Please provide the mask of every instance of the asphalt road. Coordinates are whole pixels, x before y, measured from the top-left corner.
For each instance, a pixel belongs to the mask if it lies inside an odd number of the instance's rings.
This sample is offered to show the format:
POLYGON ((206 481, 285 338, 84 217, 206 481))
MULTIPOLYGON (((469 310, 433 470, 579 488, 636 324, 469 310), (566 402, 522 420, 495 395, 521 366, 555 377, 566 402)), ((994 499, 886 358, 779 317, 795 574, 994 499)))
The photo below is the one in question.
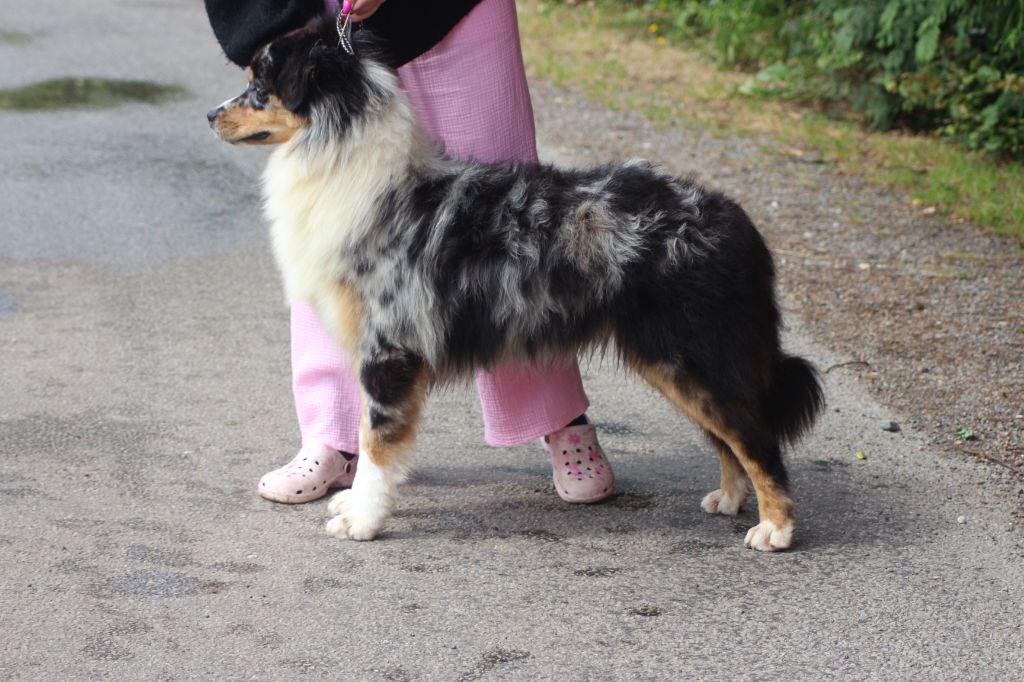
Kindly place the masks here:
MULTIPOLYGON (((620 493, 605 504, 581 507, 562 504, 551 490, 548 465, 536 445, 496 451, 483 445, 475 393, 458 389, 433 397, 418 448, 418 469, 385 536, 371 544, 335 540, 325 535, 326 502, 291 507, 265 502, 254 493, 259 475, 289 458, 298 444, 289 390, 287 315, 259 209, 258 180, 263 152, 224 146, 206 129, 205 110, 241 90, 244 77, 220 56, 198 1, 57 3, 49 0, 0 8, 0 88, 73 75, 139 79, 184 86, 189 93, 159 105, 128 104, 112 109, 0 114, 0 677, 7 679, 475 679, 1020 679, 1024 670, 1024 550, 1005 493, 985 484, 981 465, 938 457, 912 432, 887 433, 877 421, 902 417, 872 401, 850 375, 828 373, 829 413, 789 460, 798 504, 799 545, 789 553, 765 556, 741 546, 753 512, 734 519, 704 515, 698 500, 717 484, 717 459, 694 430, 648 389, 597 362, 584 371, 594 417, 617 471, 620 493)), ((803 336, 793 315, 788 344, 826 367, 844 360, 803 336)), ((547 158, 574 159, 542 125, 540 133, 547 158)))

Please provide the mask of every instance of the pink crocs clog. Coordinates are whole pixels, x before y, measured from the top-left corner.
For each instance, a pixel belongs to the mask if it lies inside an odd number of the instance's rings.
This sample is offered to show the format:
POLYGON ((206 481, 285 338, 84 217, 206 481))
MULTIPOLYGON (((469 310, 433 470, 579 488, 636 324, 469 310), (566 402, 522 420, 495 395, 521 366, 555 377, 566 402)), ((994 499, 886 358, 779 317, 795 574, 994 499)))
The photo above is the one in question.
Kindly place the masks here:
POLYGON ((333 487, 350 487, 355 475, 358 456, 340 452, 331 448, 318 444, 304 445, 293 460, 283 467, 265 474, 261 479, 258 486, 258 492, 263 498, 282 503, 297 504, 313 501, 322 497, 333 487))
POLYGON ((542 440, 550 455, 556 492, 564 501, 572 503, 593 503, 607 498, 614 493, 614 473, 597 439, 596 429, 591 423, 577 426, 570 426, 550 434, 542 440))

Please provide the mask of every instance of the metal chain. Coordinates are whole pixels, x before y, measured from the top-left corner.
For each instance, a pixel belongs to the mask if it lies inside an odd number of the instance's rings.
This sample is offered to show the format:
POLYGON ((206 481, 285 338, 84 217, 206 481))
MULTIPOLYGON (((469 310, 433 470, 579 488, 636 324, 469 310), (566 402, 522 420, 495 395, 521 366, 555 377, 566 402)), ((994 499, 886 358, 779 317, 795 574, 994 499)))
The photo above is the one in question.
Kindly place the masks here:
MULTIPOLYGON (((351 13, 343 10, 338 14, 336 23, 339 39, 339 45, 349 56, 354 55, 354 50, 351 41, 351 13)), ((345 3, 346 7, 349 3, 345 3)))

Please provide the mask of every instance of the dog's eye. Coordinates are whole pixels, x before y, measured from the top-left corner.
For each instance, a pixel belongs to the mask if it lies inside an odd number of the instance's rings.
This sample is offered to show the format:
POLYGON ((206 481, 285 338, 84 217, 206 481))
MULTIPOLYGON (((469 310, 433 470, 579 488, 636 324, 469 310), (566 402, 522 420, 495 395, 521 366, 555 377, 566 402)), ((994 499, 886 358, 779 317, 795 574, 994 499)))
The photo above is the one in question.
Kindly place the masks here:
POLYGON ((263 82, 254 80, 250 85, 249 90, 249 98, 252 105, 259 107, 265 106, 269 98, 269 93, 264 83, 263 82))

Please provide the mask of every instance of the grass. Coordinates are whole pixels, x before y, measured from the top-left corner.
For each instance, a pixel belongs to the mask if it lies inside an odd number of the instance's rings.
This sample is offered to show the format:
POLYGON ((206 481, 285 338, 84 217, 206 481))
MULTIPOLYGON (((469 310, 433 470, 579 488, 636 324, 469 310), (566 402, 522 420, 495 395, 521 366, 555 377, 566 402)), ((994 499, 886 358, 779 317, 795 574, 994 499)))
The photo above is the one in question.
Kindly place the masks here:
POLYGON ((99 79, 101 78, 64 78, 44 81, 17 88, 0 89, 0 109, 19 111, 33 111, 75 108, 97 108, 112 107, 127 102, 157 103, 183 94, 184 90, 177 86, 163 85, 146 81, 99 79))
POLYGON ((651 24, 598 3, 571 7, 541 0, 518 1, 524 52, 530 72, 557 84, 577 88, 608 108, 637 110, 654 123, 665 125, 695 125, 714 133, 772 137, 781 143, 783 153, 801 157, 819 157, 876 185, 905 190, 922 212, 940 211, 958 221, 969 220, 997 233, 1024 239, 1024 164, 1001 162, 986 155, 959 148, 934 136, 867 132, 856 119, 828 114, 792 103, 745 96, 738 93, 750 74, 718 69, 697 45, 678 45, 651 24))

